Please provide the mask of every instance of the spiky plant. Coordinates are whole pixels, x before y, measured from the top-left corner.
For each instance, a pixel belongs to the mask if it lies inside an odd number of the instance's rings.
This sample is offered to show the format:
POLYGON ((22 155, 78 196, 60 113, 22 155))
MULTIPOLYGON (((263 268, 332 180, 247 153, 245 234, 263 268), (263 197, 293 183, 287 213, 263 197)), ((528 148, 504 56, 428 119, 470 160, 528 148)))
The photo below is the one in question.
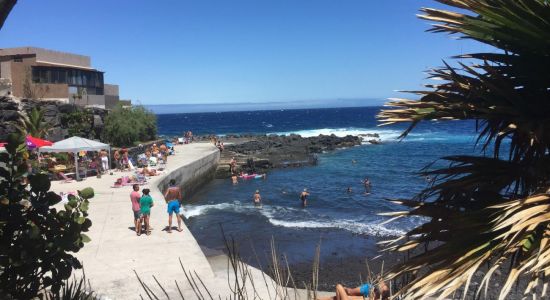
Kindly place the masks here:
POLYGON ((21 114, 20 125, 18 126, 21 131, 34 137, 41 138, 46 137, 49 130, 53 127, 51 123, 45 121, 44 115, 45 113, 43 110, 35 107, 31 111, 31 112, 26 115, 21 114))
POLYGON ((407 275, 411 280, 398 292, 407 299, 420 299, 430 295, 445 297, 461 288, 467 290, 474 275, 482 268, 485 273, 477 293, 485 291, 497 269, 505 274, 506 282, 501 288, 499 299, 505 299, 519 276, 527 280, 526 296, 538 291, 546 292, 550 272, 550 0, 435 0, 451 7, 454 11, 424 8, 419 18, 436 22, 429 31, 457 35, 463 39, 471 39, 490 46, 494 51, 456 56, 461 60, 454 67, 448 64, 430 71, 430 79, 437 83, 427 84, 427 90, 410 92, 419 95, 420 100, 392 99, 378 116, 383 124, 410 122, 410 126, 401 134, 403 139, 422 120, 475 120, 479 149, 490 156, 462 156, 444 157, 450 164, 445 168, 425 171, 425 175, 435 175, 438 181, 412 199, 398 199, 394 202, 407 206, 410 210, 389 214, 396 217, 411 216, 422 216, 428 219, 425 224, 413 229, 404 236, 388 243, 387 250, 414 253, 410 259, 394 268, 388 275, 389 279, 407 275))

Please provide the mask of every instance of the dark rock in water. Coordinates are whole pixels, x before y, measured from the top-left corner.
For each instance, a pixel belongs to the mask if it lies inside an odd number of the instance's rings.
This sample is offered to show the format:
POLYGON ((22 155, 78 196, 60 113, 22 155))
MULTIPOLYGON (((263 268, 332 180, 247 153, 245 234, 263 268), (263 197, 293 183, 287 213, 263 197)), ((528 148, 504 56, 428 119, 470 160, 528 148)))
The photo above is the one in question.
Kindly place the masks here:
POLYGON ((367 141, 371 144, 382 144, 381 140, 379 139, 372 139, 367 141))
MULTIPOLYGON (((272 168, 277 168, 296 167, 317 164, 317 158, 316 154, 341 148, 346 148, 356 146, 361 144, 362 138, 349 135, 345 137, 339 137, 335 135, 320 135, 316 137, 311 137, 305 138, 295 134, 287 136, 269 135, 251 136, 241 137, 237 140, 233 139, 234 144, 226 145, 220 163, 220 167, 217 177, 225 177, 230 176, 230 169, 228 165, 231 157, 235 157, 238 162, 237 172, 241 171, 249 173, 263 173, 272 168)), ((226 136, 227 141, 232 141, 226 136)))

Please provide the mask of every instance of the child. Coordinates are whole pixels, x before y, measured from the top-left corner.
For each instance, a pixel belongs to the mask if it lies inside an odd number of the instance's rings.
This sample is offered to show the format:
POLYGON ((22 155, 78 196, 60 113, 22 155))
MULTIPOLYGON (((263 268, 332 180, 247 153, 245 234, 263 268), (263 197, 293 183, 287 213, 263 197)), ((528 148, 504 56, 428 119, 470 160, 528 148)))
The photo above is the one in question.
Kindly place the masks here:
POLYGON ((149 189, 144 189, 142 190, 143 194, 140 200, 140 210, 145 223, 146 231, 147 229, 146 234, 150 236, 150 215, 151 209, 154 205, 152 197, 149 195, 150 191, 149 189))

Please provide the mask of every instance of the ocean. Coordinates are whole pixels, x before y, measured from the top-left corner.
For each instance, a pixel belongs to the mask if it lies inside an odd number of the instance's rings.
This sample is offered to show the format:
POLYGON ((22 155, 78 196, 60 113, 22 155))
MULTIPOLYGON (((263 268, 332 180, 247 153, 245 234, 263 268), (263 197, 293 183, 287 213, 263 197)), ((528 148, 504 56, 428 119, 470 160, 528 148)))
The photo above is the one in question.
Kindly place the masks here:
POLYGON ((270 242, 273 238, 279 252, 285 254, 290 264, 306 263, 312 261, 316 245, 320 242, 322 259, 328 261, 377 256, 380 249, 376 242, 393 238, 422 223, 423 219, 403 219, 387 224, 382 224, 387 218, 377 214, 404 209, 387 201, 396 198, 411 198, 430 183, 417 173, 431 163, 444 164, 439 158, 450 155, 475 153, 475 123, 467 121, 429 122, 422 124, 401 142, 397 138, 406 125, 379 127, 375 116, 382 107, 360 107, 356 108, 342 108, 179 114, 163 114, 158 116, 159 133, 165 135, 178 135, 187 130, 192 130, 195 135, 214 134, 220 135, 237 134, 299 134, 306 137, 322 134, 334 134, 339 136, 378 133, 382 141, 381 145, 368 144, 321 154, 317 166, 274 170, 268 174, 266 180, 248 180, 232 186, 231 180, 214 180, 186 201, 185 214, 189 228, 204 248, 224 250, 222 230, 227 237, 232 238, 239 243, 243 257, 250 259, 252 264, 261 264, 269 261, 270 242), (305 187, 310 193, 309 206, 305 209, 300 207, 299 194, 305 187), (258 188, 262 196, 262 208, 255 207, 252 202, 252 196, 258 188), (366 195, 361 182, 367 176, 372 184, 371 194, 366 195))

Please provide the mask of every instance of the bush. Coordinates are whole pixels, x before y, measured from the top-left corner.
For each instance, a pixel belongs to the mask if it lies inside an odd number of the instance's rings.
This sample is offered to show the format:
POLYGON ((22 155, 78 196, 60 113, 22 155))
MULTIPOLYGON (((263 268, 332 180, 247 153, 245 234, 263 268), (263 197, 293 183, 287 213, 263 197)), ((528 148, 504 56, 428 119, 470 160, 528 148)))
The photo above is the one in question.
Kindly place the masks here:
POLYGON ((103 140, 115 146, 134 146, 137 141, 149 141, 155 139, 157 132, 156 117, 153 113, 142 106, 135 106, 128 108, 126 108, 119 106, 109 113, 105 119, 103 133, 103 140))
POLYGON ((62 209, 54 208, 61 200, 60 196, 50 190, 50 180, 46 174, 26 175, 26 146, 22 135, 13 134, 8 137, 7 153, 0 153, 0 299, 31 299, 41 292, 48 289, 57 294, 66 281, 74 270, 82 267, 79 261, 69 253, 79 251, 90 238, 81 232, 87 232, 92 224, 87 217, 88 197, 94 193, 89 191, 79 197, 71 196, 62 209))
POLYGON ((92 110, 88 109, 77 109, 77 110, 67 113, 61 115, 61 122, 64 127, 68 129, 69 136, 79 136, 87 138, 94 138, 93 125, 93 114, 92 110))

